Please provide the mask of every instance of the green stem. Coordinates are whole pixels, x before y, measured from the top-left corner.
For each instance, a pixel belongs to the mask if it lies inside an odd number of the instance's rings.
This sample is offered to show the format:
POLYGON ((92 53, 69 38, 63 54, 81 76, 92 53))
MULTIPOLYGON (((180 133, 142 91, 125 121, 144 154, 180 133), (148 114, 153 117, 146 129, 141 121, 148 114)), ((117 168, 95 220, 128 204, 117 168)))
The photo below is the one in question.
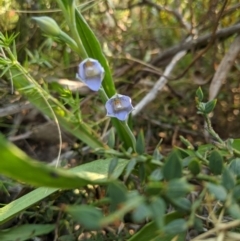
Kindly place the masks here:
POLYGON ((128 134, 128 135, 130 138, 132 142, 133 150, 135 153, 136 151, 136 141, 135 137, 133 133, 129 127, 127 123, 127 121, 121 121, 121 123, 124 128, 128 134))
POLYGON ((62 10, 67 21, 69 27, 72 34, 72 36, 76 43, 78 47, 78 51, 77 51, 82 59, 84 59, 88 58, 88 55, 83 45, 78 33, 76 25, 75 12, 75 5, 73 0, 72 4, 70 1, 68 8, 66 8, 64 4, 60 1, 62 0, 57 0, 59 6, 62 10))
POLYGON ((204 164, 209 165, 209 161, 205 158, 197 151, 195 151, 195 153, 196 157, 200 159, 204 164))
POLYGON ((234 148, 231 150, 230 151, 226 144, 214 130, 212 127, 210 119, 208 115, 206 113, 204 116, 206 121, 208 130, 211 135, 224 147, 222 148, 230 152, 230 154, 232 154, 231 151, 237 156, 240 156, 240 152, 234 148))
POLYGON ((66 32, 61 31, 59 37, 62 41, 69 45, 70 48, 81 56, 82 56, 82 52, 76 43, 70 36, 65 33, 66 32))
POLYGON ((198 198, 193 204, 191 209, 191 213, 188 221, 189 226, 195 225, 194 224, 194 223, 196 215, 197 209, 201 207, 202 203, 202 201, 204 198, 207 190, 206 187, 202 190, 202 191, 198 198))
POLYGON ((225 143, 220 137, 214 130, 212 127, 210 119, 208 115, 209 114, 204 114, 205 119, 207 124, 207 128, 210 134, 220 143, 224 145, 225 145, 225 143))

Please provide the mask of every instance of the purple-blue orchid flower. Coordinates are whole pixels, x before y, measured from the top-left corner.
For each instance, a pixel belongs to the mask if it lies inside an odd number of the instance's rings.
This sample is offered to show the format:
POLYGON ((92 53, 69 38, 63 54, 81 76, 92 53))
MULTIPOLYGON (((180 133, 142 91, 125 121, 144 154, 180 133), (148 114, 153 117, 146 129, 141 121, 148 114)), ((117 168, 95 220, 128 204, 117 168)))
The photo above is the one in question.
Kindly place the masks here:
POLYGON ((107 112, 107 116, 112 117, 114 117, 122 121, 125 121, 130 113, 132 112, 134 108, 133 107, 131 103, 131 98, 127 96, 118 94, 116 94, 107 101, 105 105, 107 112))
POLYGON ((94 91, 98 91, 100 89, 102 81, 104 77, 104 70, 100 63, 96 60, 91 58, 87 58, 79 64, 78 72, 77 74, 77 78, 79 79, 87 85, 90 89, 94 91))

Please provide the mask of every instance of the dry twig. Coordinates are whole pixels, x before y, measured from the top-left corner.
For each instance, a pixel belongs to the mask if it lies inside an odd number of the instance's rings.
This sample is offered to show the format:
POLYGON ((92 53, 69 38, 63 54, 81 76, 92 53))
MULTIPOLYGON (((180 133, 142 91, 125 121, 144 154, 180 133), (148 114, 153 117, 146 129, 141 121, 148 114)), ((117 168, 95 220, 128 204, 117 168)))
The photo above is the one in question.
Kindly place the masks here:
POLYGON ((32 104, 27 101, 23 102, 21 102, 17 104, 13 104, 8 106, 4 108, 0 108, 0 117, 4 117, 10 115, 18 113, 23 110, 26 110, 32 108, 32 104))
POLYGON ((217 95, 221 87, 221 86, 225 80, 229 71, 238 55, 240 52, 240 35, 238 35, 232 43, 228 51, 223 58, 212 80, 209 90, 209 100, 213 100, 217 95))
POLYGON ((158 93, 158 91, 162 89, 166 84, 168 80, 167 79, 168 75, 169 76, 177 62, 186 54, 186 51, 184 50, 182 51, 181 51, 175 55, 170 63, 166 68, 163 74, 156 83, 149 93, 136 105, 135 109, 132 114, 133 114, 133 116, 137 115, 146 105, 155 99, 158 93))

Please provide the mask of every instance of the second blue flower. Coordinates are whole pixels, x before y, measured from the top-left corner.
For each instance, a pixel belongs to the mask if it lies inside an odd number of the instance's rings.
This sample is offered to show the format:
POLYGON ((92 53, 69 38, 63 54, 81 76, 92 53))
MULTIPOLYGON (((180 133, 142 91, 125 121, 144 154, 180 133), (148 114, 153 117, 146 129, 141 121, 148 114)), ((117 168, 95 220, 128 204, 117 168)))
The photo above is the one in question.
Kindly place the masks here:
POLYGON ((107 112, 107 116, 112 117, 114 117, 122 121, 126 120, 130 112, 134 109, 131 103, 131 98, 127 96, 118 94, 116 94, 107 101, 105 105, 107 112))

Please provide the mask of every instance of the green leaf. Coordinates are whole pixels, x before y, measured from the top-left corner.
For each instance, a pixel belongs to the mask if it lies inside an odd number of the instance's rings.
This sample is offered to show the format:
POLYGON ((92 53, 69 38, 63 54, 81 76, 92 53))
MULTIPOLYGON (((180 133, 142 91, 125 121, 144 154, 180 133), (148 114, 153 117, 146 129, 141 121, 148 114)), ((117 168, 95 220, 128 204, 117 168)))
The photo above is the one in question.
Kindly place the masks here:
POLYGON ((91 183, 106 183, 106 176, 97 173, 91 172, 83 172, 76 174, 77 173, 72 173, 63 169, 51 167, 40 162, 34 161, 23 152, 14 145, 10 143, 5 141, 3 137, 0 134, 0 151, 1 155, 0 170, 1 173, 11 178, 25 182, 28 184, 36 186, 56 187, 59 188, 76 188, 81 185, 85 185, 91 183))
POLYGON ((20 241, 29 240, 37 236, 43 235, 48 233, 54 230, 55 226, 56 225, 50 224, 27 224, 16 227, 10 228, 11 229, 1 230, 0 233, 0 240, 3 241, 20 241))
POLYGON ((183 232, 186 231, 186 230, 188 226, 187 227, 187 222, 183 219, 177 219, 173 221, 168 224, 164 227, 164 232, 166 232, 168 234, 178 234, 183 232))
POLYGON ((146 175, 146 171, 145 164, 143 163, 139 163, 139 171, 138 169, 139 173, 139 178, 141 183, 143 183, 145 180, 146 175))
POLYGON ((232 148, 236 149, 236 150, 240 151, 240 139, 234 139, 232 144, 232 148))
POLYGON ((227 210, 228 212, 232 217, 236 219, 240 219, 240 208, 238 204, 236 203, 230 203, 232 204, 228 206, 227 210))
POLYGON ((144 202, 144 198, 137 193, 139 192, 134 192, 134 191, 128 194, 127 201, 121 204, 121 206, 114 212, 103 218, 102 218, 101 222, 101 226, 103 227, 113 223, 122 219, 128 213, 136 208, 144 202))
POLYGON ((110 210, 110 211, 114 211, 115 210, 122 204, 127 200, 127 189, 123 184, 114 182, 115 183, 110 183, 108 187, 108 195, 111 201, 110 210))
POLYGON ((136 150, 139 155, 140 155, 144 154, 145 150, 145 141, 144 137, 143 130, 139 130, 141 131, 139 132, 136 144, 136 150))
POLYGON ((83 227, 89 230, 96 230, 100 228, 101 227, 100 222, 103 217, 103 215, 101 211, 96 208, 91 206, 84 205, 78 206, 80 205, 76 206, 67 206, 64 208, 64 212, 65 211, 72 216, 74 220, 75 220, 80 223, 79 224, 85 226, 83 227))
POLYGON ((58 241, 76 241, 76 239, 74 235, 75 234, 71 234, 69 235, 63 235, 59 237, 58 236, 58 241))
POLYGON ((182 175, 182 166, 180 158, 178 152, 175 150, 173 150, 168 157, 164 166, 163 167, 163 173, 164 177, 166 180, 170 180, 176 178, 180 178, 182 175))
MULTIPOLYGON (((27 208, 36 203, 47 197, 58 190, 54 188, 46 188, 43 187, 36 189, 29 193, 13 201, 7 205, 0 209, 0 224, 5 222, 27 208)), ((107 180, 108 175, 108 171, 109 165, 112 159, 110 157, 109 159, 99 160, 81 165, 77 167, 73 168, 69 170, 64 172, 81 173, 94 173, 100 176, 104 179, 104 176, 107 180)), ((112 174, 112 178, 117 178, 120 176, 128 162, 127 160, 123 160, 119 159, 118 165, 114 170, 112 174)), ((85 184, 78 181, 78 188, 85 184)), ((37 176, 33 171, 33 175, 37 178, 41 179, 41 176, 37 176)), ((19 172, 18 169, 12 169, 16 171, 14 172, 19 172)))
POLYGON ((124 180, 126 180, 129 176, 135 167, 137 163, 136 159, 134 158, 132 159, 128 162, 128 164, 126 170, 126 172, 124 176, 124 180))
POLYGON ((192 174, 196 176, 196 175, 200 173, 201 169, 201 165, 199 161, 195 159, 194 159, 188 164, 188 168, 192 174))
POLYGON ((158 146, 154 151, 153 155, 153 159, 159 161, 161 161, 163 158, 162 154, 160 152, 158 146))
POLYGON ((209 167, 211 171, 214 175, 220 175, 222 173, 223 165, 223 158, 219 152, 215 150, 213 151, 212 151, 209 157, 209 167))
POLYGON ((193 190, 193 189, 192 185, 188 184, 188 182, 184 179, 174 179, 169 181, 166 187, 166 189, 165 193, 168 198, 172 200, 179 198, 184 196, 193 190))
POLYGON ((111 177, 111 176, 118 164, 118 158, 113 158, 109 165, 108 176, 110 179, 111 177))
POLYGON ((229 169, 233 174, 237 176, 238 179, 240 176, 240 158, 236 158, 232 160, 229 165, 229 169))
POLYGON ((196 92, 196 96, 197 96, 199 102, 201 102, 202 101, 204 96, 202 91, 201 87, 199 87, 196 92))
POLYGON ((210 194, 214 196, 217 199, 221 201, 225 201, 227 197, 227 192, 225 188, 223 186, 214 184, 212 183, 207 183, 207 188, 210 194))
POLYGON ((111 128, 108 136, 108 143, 107 143, 109 147, 113 149, 115 145, 115 132, 113 128, 111 128))
POLYGON ((140 204, 137 208, 136 206, 136 208, 133 212, 132 217, 134 221, 134 222, 139 223, 143 221, 145 221, 146 218, 151 218, 152 216, 152 209, 151 211, 150 206, 145 203, 140 204))
POLYGON ((206 103, 205 106, 204 112, 207 114, 211 113, 215 107, 216 103, 217 103, 217 99, 213 99, 215 100, 212 100, 206 103))
POLYGON ((156 223, 160 230, 164 225, 164 215, 166 211, 166 205, 163 199, 159 197, 156 197, 151 200, 150 205, 152 213, 153 221, 154 219, 156 223))
MULTIPOLYGON (((170 241, 174 240, 179 241, 185 241, 186 233, 179 233, 178 235, 172 234, 168 234, 164 233, 160 230, 156 224, 157 223, 153 221, 149 223, 148 223, 129 239, 127 240, 130 241, 145 241, 149 240, 164 241, 170 241)), ((173 221, 182 217, 182 214, 181 214, 177 212, 173 212, 169 214, 167 214, 164 216, 165 220, 166 225, 167 224, 173 221)))
POLYGON ((233 197, 236 201, 240 201, 240 185, 236 186, 233 188, 233 197))
POLYGON ((154 238, 159 236, 159 229, 155 222, 152 222, 148 223, 143 227, 129 239, 127 240, 130 241, 142 241, 153 240, 154 238))
POLYGON ((229 169, 225 167, 223 171, 222 178, 222 185, 228 190, 229 190, 233 189, 235 185, 235 181, 234 177, 232 173, 229 169))
POLYGON ((146 185, 145 190, 145 194, 148 196, 153 196, 158 195, 164 190, 165 186, 163 182, 156 181, 154 182, 150 182, 146 185))
POLYGON ((177 208, 178 211, 180 208, 180 211, 190 211, 191 209, 191 205, 192 205, 190 201, 187 198, 183 197, 179 197, 181 198, 171 199, 171 201, 172 205, 177 208))
POLYGON ((149 177, 150 180, 153 181, 159 181, 163 179, 163 176, 161 168, 158 168, 154 170, 149 177))

